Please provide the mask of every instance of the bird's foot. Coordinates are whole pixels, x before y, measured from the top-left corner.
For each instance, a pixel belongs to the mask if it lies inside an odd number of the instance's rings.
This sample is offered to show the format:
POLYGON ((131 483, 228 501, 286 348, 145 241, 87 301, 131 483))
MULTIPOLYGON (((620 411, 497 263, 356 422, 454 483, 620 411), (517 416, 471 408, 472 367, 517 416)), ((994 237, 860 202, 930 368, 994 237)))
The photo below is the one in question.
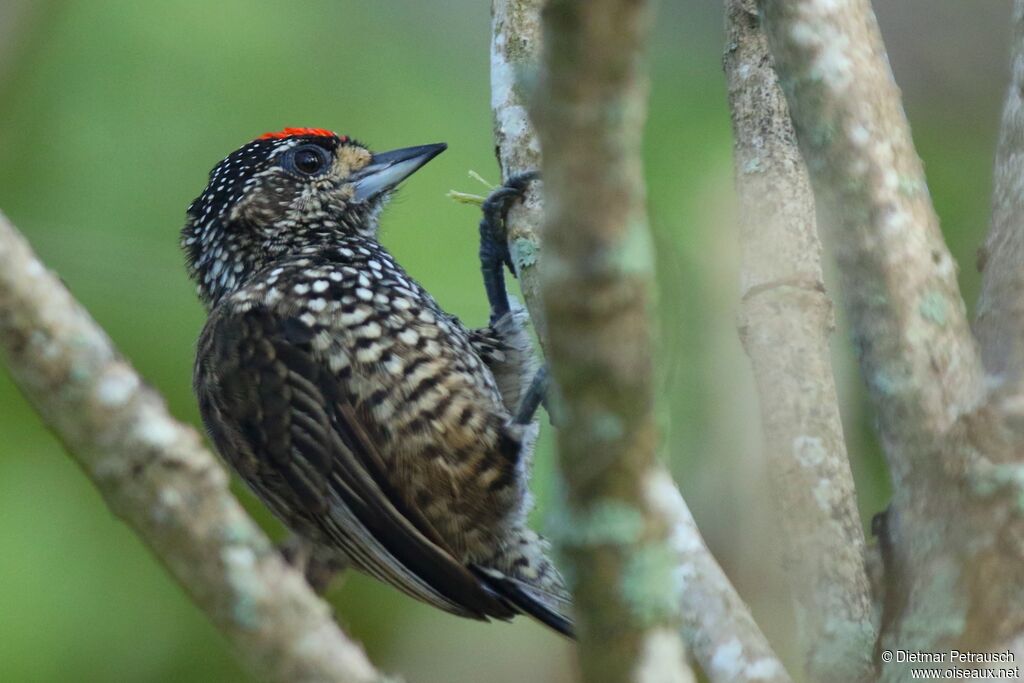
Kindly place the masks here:
POLYGON ((317 552, 313 543, 297 535, 293 534, 278 545, 278 549, 286 562, 294 567, 303 574, 310 585, 319 596, 324 594, 334 578, 346 568, 347 564, 342 558, 335 556, 327 556, 317 552))
POLYGON ((521 399, 515 415, 515 423, 525 425, 532 422, 537 410, 542 403, 548 409, 548 395, 550 384, 550 377, 547 362, 536 371, 530 384, 521 399))
POLYGON ((530 182, 539 178, 539 171, 530 171, 510 177, 503 185, 492 191, 482 205, 483 215, 479 224, 480 240, 480 256, 485 288, 491 311, 491 319, 492 323, 508 312, 509 308, 503 269, 507 266, 512 273, 516 274, 508 247, 505 220, 508 212, 513 203, 522 198, 530 182))

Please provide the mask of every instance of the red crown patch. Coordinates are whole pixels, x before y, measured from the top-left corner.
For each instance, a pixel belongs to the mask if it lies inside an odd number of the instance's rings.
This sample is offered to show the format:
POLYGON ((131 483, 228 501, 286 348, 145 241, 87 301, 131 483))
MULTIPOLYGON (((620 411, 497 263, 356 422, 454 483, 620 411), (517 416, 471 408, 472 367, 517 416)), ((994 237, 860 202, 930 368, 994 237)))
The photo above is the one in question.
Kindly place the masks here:
POLYGON ((336 137, 343 141, 347 141, 349 137, 339 135, 330 130, 317 128, 291 127, 287 127, 280 131, 263 133, 258 139, 279 139, 298 136, 309 136, 336 137))

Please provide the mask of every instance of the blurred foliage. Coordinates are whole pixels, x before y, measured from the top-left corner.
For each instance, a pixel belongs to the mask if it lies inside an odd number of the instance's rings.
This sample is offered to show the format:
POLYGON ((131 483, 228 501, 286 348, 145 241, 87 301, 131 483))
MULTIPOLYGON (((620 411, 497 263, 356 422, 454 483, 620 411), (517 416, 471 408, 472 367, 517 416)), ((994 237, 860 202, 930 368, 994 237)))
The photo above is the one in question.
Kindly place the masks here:
MULTIPOLYGON (((486 309, 476 261, 475 209, 444 198, 448 189, 479 190, 466 174, 472 168, 494 181, 488 86, 488 2, 333 2, 171 0, 159 3, 100 0, 93 2, 35 2, 24 29, 0 87, 0 208, 24 231, 47 264, 58 272, 145 377, 163 392, 177 417, 199 424, 189 382, 194 342, 204 317, 184 272, 177 242, 185 210, 217 160, 256 134, 288 125, 324 126, 359 137, 378 149, 447 140, 450 149, 405 186, 384 219, 383 241, 447 308, 473 325, 484 322, 486 309)), ((659 356, 665 450, 710 544, 788 656, 790 617, 781 593, 770 516, 766 508, 752 381, 734 330, 737 293, 728 118, 719 66, 721 18, 712 4, 696 1, 662 4, 652 55, 651 117, 646 142, 651 219, 658 249, 661 327, 659 356)), ((129 530, 116 520, 3 375, 0 379, 0 681, 244 681, 225 644, 129 530)), ((365 644, 374 660, 417 681, 559 681, 571 676, 571 647, 532 623, 484 626, 435 612, 363 577, 349 576, 330 596, 344 625, 365 644)), ((991 103, 911 101, 910 109, 944 227, 961 264, 967 301, 978 291, 972 260, 987 221, 988 178, 1001 79, 1000 62, 989 71, 991 103)), ((843 331, 835 343, 843 408, 865 521, 885 503, 887 480, 843 331)), ((534 481, 541 527, 553 487, 549 428, 541 445, 534 481)), ((281 530, 241 489, 248 507, 276 534, 281 530)))

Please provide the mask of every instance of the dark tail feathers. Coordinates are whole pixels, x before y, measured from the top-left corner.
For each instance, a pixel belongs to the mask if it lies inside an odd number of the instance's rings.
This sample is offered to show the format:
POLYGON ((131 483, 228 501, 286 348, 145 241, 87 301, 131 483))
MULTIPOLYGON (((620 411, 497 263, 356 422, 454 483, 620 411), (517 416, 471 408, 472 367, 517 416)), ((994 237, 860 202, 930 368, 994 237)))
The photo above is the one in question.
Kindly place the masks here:
POLYGON ((478 576, 501 598, 518 611, 531 617, 569 638, 575 639, 574 622, 568 615, 570 604, 566 598, 552 593, 505 574, 495 569, 472 564, 471 569, 478 576))

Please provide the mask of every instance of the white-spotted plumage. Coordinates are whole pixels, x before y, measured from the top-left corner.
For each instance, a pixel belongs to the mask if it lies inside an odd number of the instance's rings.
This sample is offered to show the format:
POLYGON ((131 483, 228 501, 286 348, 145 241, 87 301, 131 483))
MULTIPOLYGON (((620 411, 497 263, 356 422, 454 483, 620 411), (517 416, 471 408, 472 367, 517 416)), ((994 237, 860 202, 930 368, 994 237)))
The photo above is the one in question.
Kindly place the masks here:
MULTIPOLYGON (((519 425, 511 418, 534 366, 522 314, 516 311, 483 330, 469 330, 434 301, 376 240, 377 218, 391 188, 366 196, 374 181, 366 177, 387 159, 344 137, 315 133, 273 134, 242 147, 213 170, 207 190, 192 204, 182 240, 198 290, 210 313, 199 347, 194 380, 204 421, 219 450, 274 513, 323 553, 332 554, 422 600, 462 616, 507 618, 524 611, 565 633, 571 632, 567 594, 540 538, 525 526, 531 503, 527 483, 536 425, 519 425)), ((440 150, 437 146, 419 149, 426 158, 440 150)))

